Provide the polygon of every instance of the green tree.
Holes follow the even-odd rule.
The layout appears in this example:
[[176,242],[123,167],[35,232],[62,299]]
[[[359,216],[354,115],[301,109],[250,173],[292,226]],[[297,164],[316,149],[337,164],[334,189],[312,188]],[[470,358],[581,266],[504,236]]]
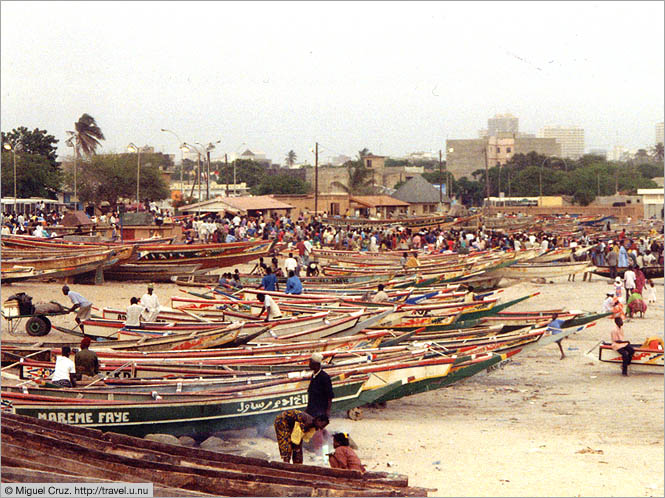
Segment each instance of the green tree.
[[654,147],[653,146],[650,152],[653,159],[655,161],[659,163],[663,163],[664,159],[664,146],[662,142],[658,142]]
[[[97,204],[103,201],[107,201],[114,206],[121,198],[134,199],[136,192],[137,159],[135,154],[99,154],[90,159],[80,176],[80,197],[83,202],[89,202]],[[147,153],[141,155],[140,193],[143,199],[158,200],[167,198],[170,194],[168,186],[162,175],[160,165],[163,166],[164,156],[160,154],[151,154]]]
[[297,159],[297,157],[296,153],[292,150],[290,150],[287,154],[285,159],[286,163],[289,167],[292,167],[295,163]]
[[[45,155],[16,153],[16,175],[17,197],[21,198],[38,197],[55,199],[62,183],[62,174],[59,168],[53,166]],[[14,182],[13,153],[3,149],[1,159],[3,166],[1,170],[1,196],[11,198],[14,194]]]
[[54,169],[58,167],[56,145],[59,141],[52,135],[48,134],[46,130],[42,130],[35,128],[32,132],[23,126],[6,133],[1,132],[2,144],[9,143],[13,147],[19,145],[22,153],[40,155],[46,157]]
[[307,194],[310,190],[310,186],[308,183],[287,174],[276,174],[278,175],[264,176],[260,183],[252,188],[251,192],[256,195],[279,194]]

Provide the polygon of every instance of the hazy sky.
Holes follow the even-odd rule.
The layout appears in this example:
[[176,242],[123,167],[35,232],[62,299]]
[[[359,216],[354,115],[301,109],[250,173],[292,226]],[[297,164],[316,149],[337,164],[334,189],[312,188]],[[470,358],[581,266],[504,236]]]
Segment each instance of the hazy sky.
[[322,159],[339,154],[355,155],[363,146],[378,154],[395,156],[414,151],[445,149],[445,138],[475,138],[493,114],[509,112],[519,117],[520,131],[535,133],[546,125],[577,125],[585,128],[587,148],[650,147],[655,141],[655,123],[663,121],[664,57],[664,2],[311,2],[199,2],[1,2],[1,125],[4,132],[18,126],[45,128],[60,140],[59,154],[69,154],[64,135],[83,112],[94,116],[106,136],[103,152],[123,152],[129,142],[154,145],[157,151],[177,153],[177,139],[159,128],[172,129],[184,141],[205,143],[222,139],[213,155],[248,148],[264,152],[280,163],[290,148],[313,164],[312,146],[318,140]]

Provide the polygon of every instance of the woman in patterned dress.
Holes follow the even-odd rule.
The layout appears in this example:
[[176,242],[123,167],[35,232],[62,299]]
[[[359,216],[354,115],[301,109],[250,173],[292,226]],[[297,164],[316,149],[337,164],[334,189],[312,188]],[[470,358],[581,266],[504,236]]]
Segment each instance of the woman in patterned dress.
[[313,429],[320,430],[324,428],[328,425],[329,421],[326,416],[321,416],[313,417],[303,411],[292,409],[283,412],[276,417],[274,424],[280,455],[284,462],[289,463],[291,462],[301,464],[303,463],[302,440],[297,444],[292,441],[292,434],[296,423],[300,424],[303,433],[307,433]]

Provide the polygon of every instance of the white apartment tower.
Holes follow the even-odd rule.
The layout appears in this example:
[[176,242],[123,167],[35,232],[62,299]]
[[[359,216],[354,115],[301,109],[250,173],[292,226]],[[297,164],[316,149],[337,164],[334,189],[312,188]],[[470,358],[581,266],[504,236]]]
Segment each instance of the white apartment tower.
[[659,122],[661,123],[657,123],[655,128],[656,132],[655,134],[656,136],[656,144],[659,143],[663,143],[664,141],[664,122]]
[[585,149],[584,129],[579,127],[547,126],[540,130],[539,138],[554,138],[561,146],[561,151],[562,157],[566,158],[577,159],[584,155]]
[[[500,133],[518,133],[519,123],[519,118],[508,113],[506,114],[498,114],[488,120],[487,136],[492,136],[496,137]],[[482,129],[481,133],[485,131]]]

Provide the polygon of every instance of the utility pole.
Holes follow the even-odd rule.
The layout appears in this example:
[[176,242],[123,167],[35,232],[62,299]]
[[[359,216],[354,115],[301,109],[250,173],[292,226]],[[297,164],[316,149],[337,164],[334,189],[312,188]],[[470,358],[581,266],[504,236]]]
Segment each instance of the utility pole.
[[442,210],[442,187],[444,183],[443,179],[442,170],[442,152],[440,148],[439,153],[439,205],[440,203],[439,209]]
[[198,202],[201,202],[202,198],[201,193],[201,156],[200,152],[197,151],[197,168],[198,196]]
[[209,200],[210,196],[209,182],[210,172],[210,150],[207,150],[207,163],[206,184],[206,200]]
[[318,146],[318,142],[316,142],[315,145],[315,202],[314,211],[315,211],[314,215],[316,218],[318,211]]
[[484,149],[485,168],[486,176],[486,209],[489,210],[490,187],[489,180],[488,158],[487,149],[487,147],[489,146],[485,146]]
[[229,193],[229,177],[228,160],[226,152],[224,156],[225,164],[225,170],[226,190],[226,196],[228,199]]

